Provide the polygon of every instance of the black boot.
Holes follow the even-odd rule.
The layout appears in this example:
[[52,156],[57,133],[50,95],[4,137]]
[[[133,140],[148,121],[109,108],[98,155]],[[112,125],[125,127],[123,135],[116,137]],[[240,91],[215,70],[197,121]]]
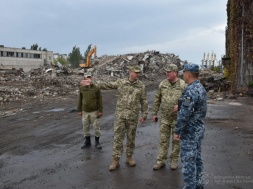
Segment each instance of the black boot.
[[102,147],[99,142],[99,137],[96,137],[95,135],[95,147],[98,149],[102,149]]
[[202,186],[196,186],[196,189],[204,189],[204,187]]
[[86,140],[84,144],[81,148],[81,149],[85,149],[91,146],[91,143],[90,136],[86,136],[85,138]]

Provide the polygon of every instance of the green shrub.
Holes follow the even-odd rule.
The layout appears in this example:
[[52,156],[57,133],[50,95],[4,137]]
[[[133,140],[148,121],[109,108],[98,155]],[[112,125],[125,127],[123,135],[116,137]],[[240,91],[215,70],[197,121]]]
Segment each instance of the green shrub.
[[253,81],[250,81],[248,85],[250,87],[248,88],[253,88]]

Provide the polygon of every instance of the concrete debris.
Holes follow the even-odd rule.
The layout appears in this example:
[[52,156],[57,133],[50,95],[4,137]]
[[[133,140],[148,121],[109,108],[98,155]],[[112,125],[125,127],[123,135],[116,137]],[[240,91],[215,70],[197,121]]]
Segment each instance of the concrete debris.
[[200,80],[202,84],[203,84],[207,91],[212,90],[214,90],[216,92],[228,91],[231,90],[232,85],[231,87],[232,82],[227,80],[223,74],[224,73],[217,73],[209,69],[202,69],[200,73]]
[[[52,97],[59,97],[67,95],[77,95],[79,87],[80,81],[83,77],[83,72],[82,75],[79,68],[75,69],[67,68],[58,63],[50,68],[45,68],[35,69],[25,73],[20,70],[0,71],[0,104],[21,101],[28,101],[32,99],[38,99],[43,100],[43,98]],[[176,64],[179,67],[180,71],[187,62],[179,59],[179,57],[173,54],[162,54],[158,51],[149,51],[142,53],[130,54],[114,56],[109,56],[105,55],[98,58],[99,63],[89,70],[93,73],[94,80],[112,81],[120,78],[124,78],[128,76],[128,67],[135,64],[139,64],[142,70],[142,74],[140,78],[146,85],[159,82],[165,78],[164,66],[168,63]],[[201,81],[209,92],[209,98],[220,100],[220,98],[232,98],[236,95],[229,96],[227,93],[231,88],[231,82],[225,80],[223,74],[218,74],[206,69],[201,71],[200,76]],[[217,92],[220,96],[221,91],[224,95],[217,97]]]
[[17,76],[13,74],[8,74],[0,75],[0,81],[1,85],[0,90],[0,103],[2,104],[6,102],[12,102],[20,100],[27,100],[31,98],[38,98],[43,99],[44,97],[55,96],[53,97],[59,96],[63,96],[69,94],[74,94],[78,93],[74,89],[78,89],[79,84],[82,77],[73,75],[67,76],[61,76],[54,78],[51,77],[51,75],[43,75],[43,72],[36,70],[37,75],[33,71],[26,73],[21,76]]
[[128,67],[136,64],[140,65],[142,70],[142,74],[140,79],[146,84],[156,81],[158,81],[165,78],[165,72],[163,68],[168,63],[173,63],[177,65],[181,70],[187,62],[179,60],[179,57],[173,54],[161,54],[157,51],[149,51],[142,53],[122,55],[114,57],[113,56],[109,62],[108,59],[105,65],[101,59],[99,65],[95,68],[94,73],[95,78],[99,80],[102,79],[106,81],[127,77],[128,73]]

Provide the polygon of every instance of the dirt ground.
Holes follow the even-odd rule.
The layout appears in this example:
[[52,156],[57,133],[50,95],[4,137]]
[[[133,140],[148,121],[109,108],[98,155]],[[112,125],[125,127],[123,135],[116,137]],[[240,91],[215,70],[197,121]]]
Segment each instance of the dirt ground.
[[[101,129],[102,133],[101,140],[102,150],[97,150],[94,146],[94,134],[92,129],[92,148],[84,150],[80,149],[84,141],[82,130],[81,119],[76,113],[77,95],[54,98],[34,99],[25,102],[5,104],[1,105],[1,110],[11,110],[14,114],[0,118],[0,189],[92,189],[120,189],[131,188],[140,189],[144,188],[153,189],[161,189],[165,188],[176,189],[184,188],[181,173],[181,162],[178,169],[174,171],[170,170],[169,159],[165,168],[156,172],[152,170],[158,152],[159,134],[159,123],[152,123],[150,113],[147,121],[137,128],[136,148],[134,157],[137,163],[136,168],[128,167],[125,163],[125,154],[123,153],[120,163],[120,167],[115,171],[109,173],[108,168],[112,159],[113,125],[115,108],[117,97],[117,91],[103,91],[104,114],[101,120]],[[216,188],[221,189],[253,189],[253,134],[252,119],[253,102],[251,97],[242,97],[235,100],[215,101],[210,100],[208,106],[208,113],[206,119],[206,132],[203,144],[203,156],[205,169],[206,189]],[[147,87],[149,104],[151,110],[157,83]]]

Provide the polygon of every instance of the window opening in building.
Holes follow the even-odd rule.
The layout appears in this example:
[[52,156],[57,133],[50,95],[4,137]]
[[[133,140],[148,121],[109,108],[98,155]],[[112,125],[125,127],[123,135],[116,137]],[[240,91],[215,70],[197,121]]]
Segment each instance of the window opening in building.
[[15,57],[14,54],[14,52],[7,52],[7,56],[10,57]]

